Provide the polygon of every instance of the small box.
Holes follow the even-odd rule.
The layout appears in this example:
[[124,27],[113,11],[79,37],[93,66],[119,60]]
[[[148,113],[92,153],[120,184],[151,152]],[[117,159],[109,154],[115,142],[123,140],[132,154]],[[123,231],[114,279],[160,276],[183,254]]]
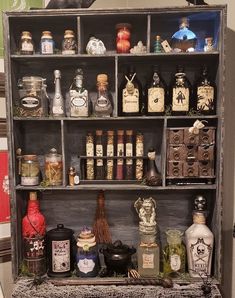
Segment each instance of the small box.
[[184,138],[184,130],[182,129],[170,129],[169,128],[168,133],[169,144],[177,145],[185,143],[183,142]]
[[199,147],[192,145],[186,145],[185,148],[185,157],[187,161],[196,161],[198,156],[198,153],[197,148]]
[[174,161],[170,161],[168,162],[167,175],[168,177],[177,178],[182,178],[183,176],[183,162],[181,161],[178,162]]
[[214,162],[212,161],[201,161],[203,162],[199,162],[199,177],[201,178],[214,176]]
[[193,134],[189,132],[189,128],[185,128],[184,133],[184,143],[190,145],[197,145],[199,142],[199,135],[197,134]]
[[198,175],[198,162],[196,161],[186,161],[185,163],[184,161],[183,168],[183,175],[185,178],[188,177],[197,177]]
[[183,144],[179,144],[181,145],[169,145],[168,150],[168,160],[171,161],[181,161],[185,159],[185,145]]
[[214,145],[199,145],[198,148],[198,160],[201,161],[205,161],[214,160]]
[[199,143],[202,144],[208,144],[206,145],[214,144],[215,142],[215,128],[202,128],[204,129],[200,129],[199,136]]

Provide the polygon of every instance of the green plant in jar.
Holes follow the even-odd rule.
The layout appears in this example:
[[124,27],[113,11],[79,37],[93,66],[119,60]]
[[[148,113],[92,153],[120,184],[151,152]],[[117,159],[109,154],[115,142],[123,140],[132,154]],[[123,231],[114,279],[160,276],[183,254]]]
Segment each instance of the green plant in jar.
[[164,275],[172,277],[177,277],[180,275],[185,273],[186,253],[185,245],[183,244],[182,239],[183,233],[180,231],[176,229],[168,229],[166,232],[167,240],[167,244],[164,249],[163,252],[163,269]]

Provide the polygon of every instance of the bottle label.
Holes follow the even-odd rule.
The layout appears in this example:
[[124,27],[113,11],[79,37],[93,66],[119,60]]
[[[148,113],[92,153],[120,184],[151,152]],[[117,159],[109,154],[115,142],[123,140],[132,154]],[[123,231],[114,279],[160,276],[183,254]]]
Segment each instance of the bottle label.
[[63,115],[64,111],[63,112],[63,107],[61,106],[53,106],[52,109],[52,113],[55,114],[59,115]]
[[177,271],[180,270],[181,264],[181,259],[179,255],[178,254],[174,254],[170,256],[170,266],[173,271]]
[[154,254],[147,254],[143,253],[143,268],[146,269],[154,269]]
[[[114,146],[110,144],[108,144],[107,147],[107,156],[114,156]],[[113,166],[114,162],[113,159],[108,159],[107,162],[107,166]]]
[[32,259],[43,257],[45,257],[46,253],[45,246],[45,241],[44,237],[40,237],[39,239],[37,238],[24,238],[24,254],[25,258]]
[[71,106],[71,116],[73,117],[86,116],[87,118],[88,114],[88,94],[87,90],[85,90],[81,93],[76,91],[77,90],[70,90]]
[[30,185],[38,185],[39,183],[39,178],[38,176],[34,177],[21,176],[21,185],[29,186]]
[[104,96],[100,96],[97,100],[97,105],[102,108],[106,107],[108,105],[109,101]]
[[74,178],[74,183],[75,185],[79,185],[80,184],[80,180],[79,175],[75,175]]
[[26,96],[28,97],[23,97],[21,100],[21,104],[24,109],[30,109],[30,110],[38,108],[40,105],[40,99],[36,97],[30,96]]
[[136,143],[136,156],[143,156],[144,152],[144,147],[142,142],[140,143]]
[[189,88],[179,87],[175,88],[173,88],[172,108],[172,111],[185,111],[185,112],[189,111]]
[[92,156],[93,158],[94,154],[94,144],[92,143],[86,143],[86,155],[88,156]]
[[211,86],[201,86],[197,88],[197,110],[204,111],[214,110],[214,88]]
[[127,113],[138,113],[139,111],[139,91],[137,88],[133,88],[132,92],[129,92],[127,88],[126,88],[124,89],[123,90],[122,99],[123,103],[122,108],[122,112]]
[[158,87],[155,87],[148,89],[148,112],[151,113],[160,112],[164,112],[164,102],[165,92],[163,88]]
[[53,48],[53,40],[45,40],[41,42],[41,53],[44,54],[53,54],[54,49]]
[[[97,144],[96,147],[96,156],[103,156],[103,146],[99,144]],[[96,161],[96,165],[99,166],[103,166],[103,159],[97,159]]]
[[[132,158],[133,154],[133,144],[131,143],[126,143],[126,156],[131,156]],[[133,160],[131,159],[126,159],[126,163],[127,165],[131,165],[133,164]]]
[[24,51],[33,52],[33,44],[30,42],[22,42],[21,50]]
[[70,270],[70,241],[68,240],[65,240],[61,241],[52,241],[52,271],[55,272],[66,272]]
[[[124,154],[124,144],[117,144],[117,156],[123,156]],[[117,160],[117,165],[123,165],[123,159],[122,158],[120,159]]]
[[79,259],[79,261],[77,263],[78,269],[79,267],[80,272],[82,272],[86,274],[92,271],[93,271],[93,270],[95,266],[95,262],[91,259],[83,258],[85,259]]
[[190,251],[192,262],[192,270],[198,273],[209,274],[210,274],[209,270],[209,266],[211,262],[212,252],[213,246],[212,248],[212,243],[210,244],[205,243],[204,239],[202,238],[198,238],[196,243],[190,245]]

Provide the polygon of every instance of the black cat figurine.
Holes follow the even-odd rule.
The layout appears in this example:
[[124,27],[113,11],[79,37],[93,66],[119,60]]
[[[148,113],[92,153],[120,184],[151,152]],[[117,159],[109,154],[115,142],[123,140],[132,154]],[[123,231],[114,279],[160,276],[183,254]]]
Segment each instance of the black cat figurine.
[[76,8],[86,8],[90,7],[95,0],[50,0],[50,1],[46,7],[48,9],[59,9]]

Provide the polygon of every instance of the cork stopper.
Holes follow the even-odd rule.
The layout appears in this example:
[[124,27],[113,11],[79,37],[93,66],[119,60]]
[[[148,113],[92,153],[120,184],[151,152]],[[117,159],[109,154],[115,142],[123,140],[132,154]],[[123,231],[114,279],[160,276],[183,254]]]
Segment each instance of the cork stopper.
[[186,17],[184,17],[180,19],[180,27],[179,25],[180,28],[189,27],[189,19]]
[[21,39],[32,39],[32,34],[28,31],[23,31],[21,37]]
[[105,74],[98,74],[97,77],[97,82],[100,83],[107,83],[108,80],[108,76]]
[[36,201],[37,199],[37,192],[31,192],[30,191],[29,196],[30,201]]
[[37,161],[37,155],[23,155],[22,157],[24,161]]
[[123,136],[124,134],[124,130],[118,130],[117,133],[118,136]]
[[103,132],[102,130],[96,130],[96,136],[102,136]]
[[132,136],[133,134],[133,130],[126,130],[126,135],[128,136]]
[[73,38],[74,36],[74,31],[72,30],[65,30],[64,37],[67,38]]
[[51,31],[43,31],[42,34],[42,38],[47,38],[52,39],[52,36]]
[[158,35],[155,35],[157,36],[155,37],[156,41],[160,41],[161,39],[162,38]]
[[110,136],[114,136],[114,131],[113,130],[109,130],[108,132],[107,130],[107,135]]

